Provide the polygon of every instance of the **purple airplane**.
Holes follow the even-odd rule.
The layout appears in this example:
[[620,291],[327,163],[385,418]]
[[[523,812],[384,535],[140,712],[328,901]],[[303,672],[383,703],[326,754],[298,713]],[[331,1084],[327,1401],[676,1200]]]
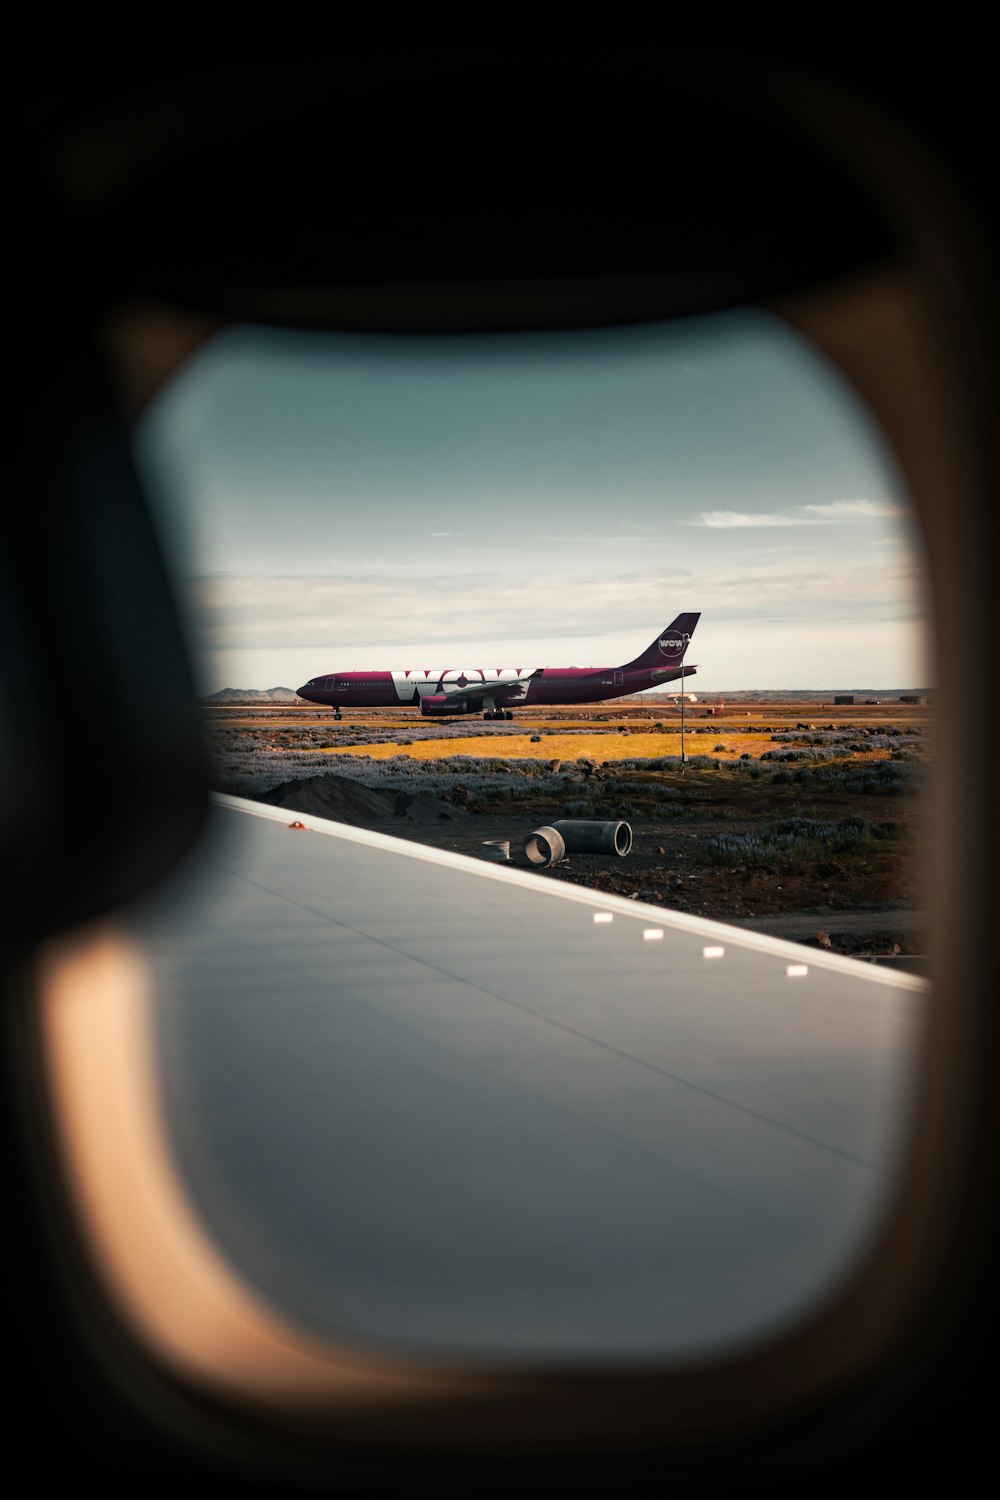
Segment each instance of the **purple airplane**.
[[696,667],[683,665],[683,657],[700,616],[699,612],[680,614],[636,659],[619,667],[426,669],[340,672],[312,679],[297,690],[298,696],[311,702],[332,707],[339,719],[342,709],[394,706],[419,702],[421,713],[428,716],[463,715],[483,710],[483,719],[513,719],[508,705],[564,705],[592,703],[636,693],[695,673]]

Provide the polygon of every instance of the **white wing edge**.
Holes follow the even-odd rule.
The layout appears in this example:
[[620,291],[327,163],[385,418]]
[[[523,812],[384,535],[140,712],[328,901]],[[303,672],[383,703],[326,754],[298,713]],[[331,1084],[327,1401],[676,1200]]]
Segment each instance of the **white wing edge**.
[[212,792],[209,799],[217,806],[291,826],[293,821],[314,832],[457,870],[472,878],[512,882],[535,891],[542,898],[573,901],[649,926],[660,926],[727,942],[732,946],[771,954],[777,958],[912,992],[928,993],[931,986],[923,977],[827,952],[710,919],[664,909],[557,880],[547,879],[539,873],[497,865],[483,860],[285,808],[279,808],[227,794]]

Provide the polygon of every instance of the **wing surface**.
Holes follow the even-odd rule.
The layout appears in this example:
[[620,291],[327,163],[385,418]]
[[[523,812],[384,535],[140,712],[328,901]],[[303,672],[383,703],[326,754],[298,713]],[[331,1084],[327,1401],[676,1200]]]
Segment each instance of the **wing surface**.
[[897,1168],[925,988],[924,981],[719,924],[599,894],[548,877],[233,798],[217,798],[212,827],[184,879],[135,919],[156,975],[155,1045],[161,1095],[173,1150],[203,1220],[241,1273],[300,1325],[369,1347],[521,1361],[658,1360],[734,1348],[796,1317],[843,1276],[880,1221]]
[[464,699],[474,699],[488,696],[513,700],[524,696],[528,682],[542,674],[543,668],[537,668],[530,673],[516,679],[506,679],[470,682],[464,687],[445,686],[441,689],[449,696]]

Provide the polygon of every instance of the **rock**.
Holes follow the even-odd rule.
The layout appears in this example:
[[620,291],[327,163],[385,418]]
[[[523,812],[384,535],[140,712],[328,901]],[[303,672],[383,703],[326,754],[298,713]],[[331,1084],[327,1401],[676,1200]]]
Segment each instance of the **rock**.
[[815,935],[815,940],[817,945],[828,950],[832,949],[832,943],[829,935],[825,932],[821,931],[817,931]]

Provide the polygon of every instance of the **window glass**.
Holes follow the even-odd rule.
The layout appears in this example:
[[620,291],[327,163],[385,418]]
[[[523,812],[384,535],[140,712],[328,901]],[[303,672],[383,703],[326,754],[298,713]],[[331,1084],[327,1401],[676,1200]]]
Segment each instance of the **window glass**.
[[[776,317],[753,310],[675,325],[544,335],[402,339],[234,328],[215,336],[153,403],[135,435],[189,623],[218,791],[285,810],[277,823],[222,808],[188,876],[136,917],[158,975],[154,1029],[165,1125],[189,1191],[213,1235],[252,1285],[301,1324],[368,1344],[463,1356],[660,1358],[731,1347],[791,1322],[850,1273],[892,1203],[924,998],[920,852],[933,729],[923,567],[901,479],[879,434],[844,381]],[[373,833],[344,843],[284,837],[299,811]],[[564,856],[535,869],[522,854],[527,836],[556,822],[566,832]],[[594,850],[575,844],[581,824],[627,825],[631,835]],[[458,856],[506,865],[512,879],[462,877]],[[417,864],[378,841],[385,834],[443,854]],[[554,886],[592,893],[582,901],[537,900]],[[546,671],[578,694],[545,700]],[[478,692],[484,673],[518,691]]]

